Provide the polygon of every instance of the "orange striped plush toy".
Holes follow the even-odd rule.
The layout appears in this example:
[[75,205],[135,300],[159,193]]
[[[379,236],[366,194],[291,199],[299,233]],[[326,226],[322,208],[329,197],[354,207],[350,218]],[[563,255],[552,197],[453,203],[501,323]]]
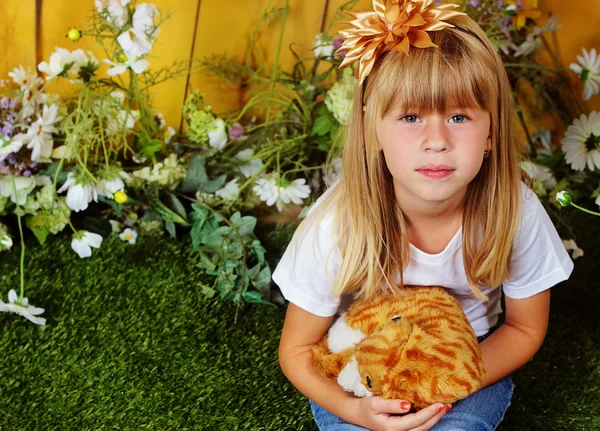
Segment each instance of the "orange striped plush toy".
[[313,365],[320,374],[339,383],[344,389],[360,397],[378,395],[388,399],[398,399],[410,401],[415,411],[437,402],[452,403],[469,395],[481,387],[484,375],[484,367],[477,338],[458,301],[441,287],[407,287],[408,296],[395,298],[390,297],[355,301],[346,312],[340,316],[320,342],[313,347]]

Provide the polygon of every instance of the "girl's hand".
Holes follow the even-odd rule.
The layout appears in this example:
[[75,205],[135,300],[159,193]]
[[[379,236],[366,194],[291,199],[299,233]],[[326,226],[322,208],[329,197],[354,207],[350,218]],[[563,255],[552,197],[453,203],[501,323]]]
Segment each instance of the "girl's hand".
[[436,403],[425,408],[416,413],[406,414],[410,409],[410,403],[400,400],[386,400],[380,397],[365,397],[359,399],[358,406],[357,417],[361,423],[357,424],[374,431],[424,431],[428,430],[441,419],[442,416],[451,408],[451,404]]

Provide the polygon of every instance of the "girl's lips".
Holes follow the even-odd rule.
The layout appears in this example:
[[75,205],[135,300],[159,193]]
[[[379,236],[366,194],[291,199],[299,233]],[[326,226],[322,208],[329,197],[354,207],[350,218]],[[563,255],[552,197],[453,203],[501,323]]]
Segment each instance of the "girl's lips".
[[429,178],[434,179],[440,179],[445,178],[453,174],[454,170],[452,169],[419,169],[417,172]]

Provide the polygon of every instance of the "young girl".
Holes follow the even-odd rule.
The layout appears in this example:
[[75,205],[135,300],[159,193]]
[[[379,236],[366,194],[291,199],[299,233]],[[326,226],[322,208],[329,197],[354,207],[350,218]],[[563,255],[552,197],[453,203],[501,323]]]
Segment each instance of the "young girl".
[[[374,0],[374,12],[355,14],[354,28],[344,33],[347,64],[357,60],[359,83],[345,135],[342,178],[319,199],[296,233],[272,276],[289,303],[278,354],[283,373],[309,399],[319,430],[493,430],[500,423],[510,403],[513,387],[510,374],[528,362],[541,346],[548,326],[550,287],[568,278],[574,266],[545,210],[533,192],[522,181],[512,93],[501,58],[476,22],[448,6],[436,6],[432,0]],[[410,404],[403,400],[387,400],[377,397],[357,398],[321,376],[312,367],[311,346],[319,341],[331,325],[333,318],[354,298],[402,291],[411,285],[441,286],[458,299],[480,342],[486,373],[482,389],[451,406],[438,403],[409,415]],[[493,331],[501,312],[501,291],[505,294],[506,321]]]

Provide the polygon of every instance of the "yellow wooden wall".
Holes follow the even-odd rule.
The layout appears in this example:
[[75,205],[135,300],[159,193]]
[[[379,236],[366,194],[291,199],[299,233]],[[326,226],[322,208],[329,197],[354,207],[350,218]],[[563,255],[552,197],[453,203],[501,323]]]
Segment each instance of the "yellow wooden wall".
[[[155,4],[164,11],[171,10],[173,17],[164,23],[152,53],[151,67],[159,67],[191,57],[200,58],[223,53],[241,59],[247,47],[253,28],[266,7],[283,6],[285,0],[145,0]],[[47,61],[55,47],[92,49],[99,60],[104,57],[93,41],[84,39],[76,44],[64,37],[70,27],[86,28],[86,19],[94,5],[94,0],[0,0],[0,15],[3,24],[0,28],[0,37],[3,47],[3,54],[0,58],[0,80],[9,71],[20,64],[34,68],[41,61]],[[600,23],[600,0],[569,2],[562,0],[539,0],[543,12],[558,15],[563,26],[558,32],[558,46],[565,64],[575,61],[582,47],[600,49],[600,34],[597,30]],[[218,112],[239,108],[244,100],[242,90],[227,85],[203,72],[193,72],[190,77],[159,85],[154,93],[157,110],[163,112],[168,124],[179,129],[181,105],[189,89],[200,88],[206,95],[206,100]],[[311,48],[314,35],[320,31],[323,22],[329,22],[335,11],[345,0],[289,0],[290,8],[285,27],[281,63],[284,68],[292,65],[292,57],[287,47],[292,42]],[[261,34],[259,45],[264,58],[273,61],[276,52],[280,26],[276,24]],[[600,96],[595,96],[588,105],[593,109],[600,110]],[[53,87],[53,91],[68,92],[68,85],[63,83]],[[368,8],[371,0],[360,0],[358,8]],[[101,69],[104,73],[108,67],[104,65]]]

